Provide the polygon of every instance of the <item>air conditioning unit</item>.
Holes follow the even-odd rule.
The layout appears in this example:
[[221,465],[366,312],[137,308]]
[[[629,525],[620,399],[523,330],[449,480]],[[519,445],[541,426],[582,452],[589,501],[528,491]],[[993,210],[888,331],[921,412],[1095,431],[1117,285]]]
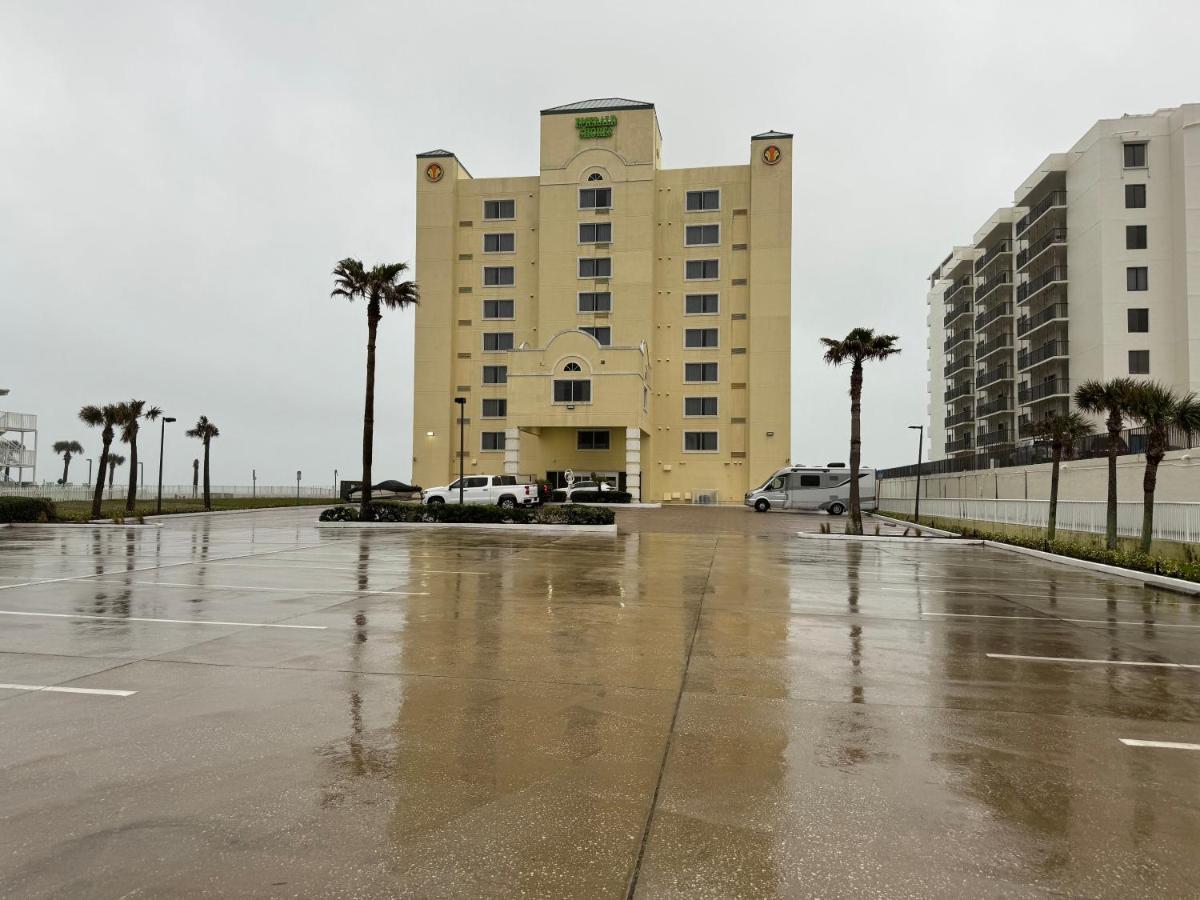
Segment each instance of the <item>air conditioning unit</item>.
[[695,491],[693,498],[693,504],[713,505],[717,503],[717,491],[713,490]]

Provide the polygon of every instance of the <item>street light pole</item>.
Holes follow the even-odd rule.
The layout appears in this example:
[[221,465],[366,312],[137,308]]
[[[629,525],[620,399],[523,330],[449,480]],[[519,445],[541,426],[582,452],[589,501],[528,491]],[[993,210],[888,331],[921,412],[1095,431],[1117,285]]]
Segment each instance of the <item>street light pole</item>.
[[163,461],[163,451],[165,440],[165,424],[175,422],[177,418],[169,417],[163,417],[161,421],[162,423],[160,430],[160,451],[158,471],[158,482],[157,493],[156,514],[162,515],[162,483]]
[[464,441],[465,409],[466,399],[463,397],[457,397],[453,399],[458,408],[460,437],[459,458],[459,505],[464,505],[464,464],[465,446]]
[[921,473],[921,464],[923,452],[923,431],[924,427],[922,423],[921,425],[910,425],[908,429],[917,429],[919,433],[916,485],[916,493],[914,507],[914,520],[919,526],[919,511],[920,495]]

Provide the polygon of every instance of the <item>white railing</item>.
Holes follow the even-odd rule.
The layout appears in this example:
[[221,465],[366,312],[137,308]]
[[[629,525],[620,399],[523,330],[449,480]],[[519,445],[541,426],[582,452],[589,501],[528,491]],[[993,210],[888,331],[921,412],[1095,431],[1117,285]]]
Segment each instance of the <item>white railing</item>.
[[37,416],[33,414],[28,414],[0,411],[0,432],[11,431],[35,431],[37,426]]
[[0,439],[0,467],[25,468],[31,468],[35,466],[36,454],[34,449]]
[[[1049,500],[962,498],[921,498],[920,504],[922,517],[967,520],[1045,528],[1047,524]],[[1200,503],[1163,501],[1155,503],[1153,538],[1183,542],[1200,542]],[[1057,512],[1057,530],[1104,534],[1106,530],[1106,502],[1100,501],[1059,500]],[[1119,501],[1117,518],[1118,535],[1136,537],[1141,535],[1143,505],[1141,501]],[[881,512],[913,513],[913,498],[880,497],[879,502]]]
[[[76,501],[90,501],[93,497],[94,486],[82,485],[49,485],[22,487],[0,483],[0,496],[42,497],[57,502]],[[218,498],[294,498],[298,495],[296,485],[278,486],[213,485],[210,490],[211,496]],[[163,499],[199,499],[202,495],[202,488],[188,485],[163,485]],[[331,484],[323,486],[300,486],[299,493],[300,498],[333,498],[333,489]],[[112,488],[104,487],[103,499],[125,499],[129,485],[117,483]],[[152,500],[157,498],[157,484],[148,483],[138,489],[138,500]]]

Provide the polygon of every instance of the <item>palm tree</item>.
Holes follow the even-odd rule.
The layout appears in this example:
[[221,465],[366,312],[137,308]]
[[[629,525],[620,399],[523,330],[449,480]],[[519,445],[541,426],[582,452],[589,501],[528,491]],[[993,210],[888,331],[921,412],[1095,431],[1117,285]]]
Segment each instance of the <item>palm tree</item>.
[[1078,386],[1074,394],[1074,401],[1077,407],[1084,412],[1099,415],[1106,414],[1108,470],[1106,531],[1106,547],[1114,550],[1117,546],[1117,459],[1122,446],[1121,434],[1127,417],[1131,415],[1130,398],[1139,385],[1132,378],[1120,377],[1108,381],[1088,380]]
[[126,462],[126,458],[121,454],[110,453],[108,457],[109,470],[108,471],[108,486],[111,493],[115,476],[115,470]]
[[1140,549],[1147,554],[1150,550],[1153,526],[1154,498],[1158,468],[1168,448],[1169,430],[1175,428],[1190,434],[1200,428],[1200,401],[1193,392],[1182,395],[1157,382],[1143,382],[1136,386],[1129,401],[1129,408],[1132,415],[1141,420],[1146,430],[1146,464],[1143,483],[1144,505]]
[[53,453],[62,455],[64,460],[64,469],[61,483],[65,486],[68,482],[69,465],[73,456],[83,453],[83,448],[79,442],[73,441],[58,441],[53,444]]
[[79,419],[89,426],[102,428],[102,451],[99,458],[91,512],[91,518],[95,519],[100,517],[105,475],[109,462],[109,453],[114,434],[114,428],[119,421],[120,409],[115,403],[102,406],[86,405],[80,409]]
[[346,258],[339,262],[333,271],[335,286],[330,297],[342,296],[353,302],[357,297],[367,300],[368,333],[366,391],[363,427],[362,508],[365,513],[371,501],[373,446],[375,359],[377,329],[382,317],[382,308],[401,309],[417,303],[419,299],[418,285],[413,281],[398,281],[399,276],[409,269],[406,263],[378,265],[367,272],[360,260]]
[[1047,541],[1052,542],[1055,538],[1060,476],[1060,465],[1063,458],[1072,456],[1075,442],[1094,432],[1093,426],[1085,417],[1076,412],[1068,412],[1061,414],[1048,416],[1035,422],[1033,426],[1034,436],[1050,442],[1052,453],[1052,467],[1047,528]]
[[200,439],[203,443],[203,499],[205,511],[211,510],[210,483],[210,444],[212,439],[219,436],[220,432],[216,425],[205,416],[201,415],[198,420],[195,427],[186,432],[187,437]]
[[137,488],[136,476],[138,464],[137,439],[142,418],[152,421],[161,416],[161,409],[154,405],[146,410],[145,401],[135,399],[118,405],[121,412],[121,440],[130,446],[131,477],[129,483],[126,501],[126,512],[133,513],[135,508]]
[[846,534],[862,534],[859,481],[859,470],[861,455],[861,401],[863,374],[863,361],[868,360],[883,360],[900,352],[895,335],[876,335],[872,328],[854,328],[843,340],[824,338],[819,339],[826,349],[824,356],[825,363],[837,366],[848,360],[851,364],[850,390],[851,404],[850,475],[849,517]]

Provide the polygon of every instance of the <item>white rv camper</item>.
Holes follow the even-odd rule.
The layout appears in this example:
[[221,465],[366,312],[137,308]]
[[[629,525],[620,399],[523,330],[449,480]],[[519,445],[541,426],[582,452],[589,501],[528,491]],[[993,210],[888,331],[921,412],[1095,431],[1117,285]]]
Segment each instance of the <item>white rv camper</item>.
[[[799,465],[786,467],[777,471],[758,488],[746,493],[744,503],[761,513],[773,509],[823,511],[839,517],[845,513],[849,504],[850,474],[848,467],[841,463],[832,463],[823,467]],[[860,505],[863,511],[876,510],[876,471],[872,468],[859,468]]]

